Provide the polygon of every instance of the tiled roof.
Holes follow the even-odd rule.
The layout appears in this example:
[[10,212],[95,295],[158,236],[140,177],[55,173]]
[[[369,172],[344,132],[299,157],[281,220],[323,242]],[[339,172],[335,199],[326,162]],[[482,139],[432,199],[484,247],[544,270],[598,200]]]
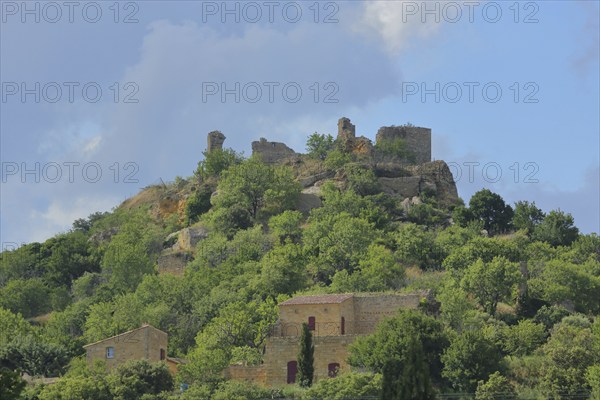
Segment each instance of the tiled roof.
[[344,302],[344,301],[353,297],[353,294],[328,294],[324,295],[302,296],[295,297],[279,304],[281,305],[292,305],[315,304],[335,304]]
[[111,340],[117,337],[130,334],[135,331],[141,330],[147,328],[151,328],[159,331],[166,334],[166,333],[148,324],[143,324],[141,327],[133,329],[129,331],[116,335],[91,343],[84,345],[83,348],[86,348],[93,345],[106,341]]

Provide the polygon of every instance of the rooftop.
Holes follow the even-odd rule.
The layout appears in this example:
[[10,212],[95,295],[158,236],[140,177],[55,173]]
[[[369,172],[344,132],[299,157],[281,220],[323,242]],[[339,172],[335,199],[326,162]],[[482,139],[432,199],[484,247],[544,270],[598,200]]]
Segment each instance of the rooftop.
[[166,333],[148,324],[143,324],[141,327],[130,330],[101,340],[91,343],[84,345],[83,348],[85,348],[99,343],[113,339],[120,336],[132,334],[130,333],[147,328],[151,328],[155,330],[157,330],[166,334]]
[[325,295],[299,296],[285,301],[279,304],[282,305],[292,305],[315,304],[334,304],[341,303],[353,297],[353,294],[327,294]]

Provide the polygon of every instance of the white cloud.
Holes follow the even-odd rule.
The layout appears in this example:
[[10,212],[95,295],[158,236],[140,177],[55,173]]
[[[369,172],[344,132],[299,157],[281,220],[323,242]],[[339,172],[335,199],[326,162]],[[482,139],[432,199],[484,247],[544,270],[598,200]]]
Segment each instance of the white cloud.
[[77,219],[84,218],[97,211],[108,211],[118,204],[118,197],[114,196],[95,196],[91,197],[83,196],[65,201],[65,199],[53,199],[48,207],[44,211],[32,210],[30,214],[28,223],[29,229],[28,236],[31,237],[31,241],[43,241],[52,236],[58,232],[63,232],[71,228],[73,222]]
[[440,23],[436,23],[431,17],[422,22],[420,15],[420,9],[422,2],[418,3],[413,1],[368,1],[364,3],[364,9],[362,15],[356,28],[358,32],[373,36],[383,41],[383,45],[390,54],[395,55],[407,48],[418,39],[427,38],[432,36],[438,32],[440,28]]

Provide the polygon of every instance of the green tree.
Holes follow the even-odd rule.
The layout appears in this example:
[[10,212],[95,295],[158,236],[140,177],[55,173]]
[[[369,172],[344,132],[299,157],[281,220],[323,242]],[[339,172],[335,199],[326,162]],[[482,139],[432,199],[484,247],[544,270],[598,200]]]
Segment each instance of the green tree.
[[472,294],[478,301],[485,311],[491,314],[495,314],[498,303],[508,299],[517,283],[521,280],[521,275],[518,264],[509,262],[506,258],[500,257],[495,257],[491,262],[486,263],[479,259],[467,269],[461,283],[461,287],[467,292]]
[[429,367],[429,374],[433,384],[442,384],[441,375],[442,366],[440,356],[449,343],[443,324],[435,319],[415,310],[403,310],[397,315],[378,324],[373,334],[363,337],[359,337],[350,347],[349,363],[353,366],[363,368],[368,368],[374,372],[381,373],[387,362],[391,360],[405,360],[410,351],[412,338],[417,338],[422,344],[425,362]]
[[0,325],[0,348],[7,344],[13,339],[18,336],[25,336],[33,331],[33,327],[18,313],[16,314],[6,309],[0,307],[0,321],[3,321]]
[[334,139],[331,135],[327,134],[319,134],[316,132],[308,137],[306,144],[306,149],[310,157],[320,160],[324,160],[327,156],[334,148]]
[[541,386],[550,398],[560,398],[573,397],[589,389],[585,376],[586,369],[598,361],[598,357],[594,350],[594,338],[590,328],[582,328],[568,324],[562,323],[555,326],[549,339],[541,349],[542,353],[545,357],[541,370],[542,379]]
[[400,138],[394,139],[378,140],[375,145],[376,152],[382,155],[402,158],[413,163],[415,162],[416,158],[415,154],[411,151],[408,148],[406,141]]
[[115,235],[109,243],[102,259],[102,271],[110,277],[109,281],[115,290],[122,293],[134,290],[141,281],[144,275],[154,272],[154,262],[158,254],[162,249],[162,233],[159,228],[155,226],[149,215],[143,209],[129,217],[126,223],[121,226],[119,233]]
[[478,382],[482,380],[487,380],[491,374],[501,369],[501,362],[502,356],[500,350],[496,344],[484,336],[483,332],[476,330],[466,330],[454,338],[451,343],[442,356],[442,361],[444,365],[443,376],[450,381],[452,385],[455,389],[467,392],[473,392],[476,388]]
[[344,400],[354,398],[364,398],[379,397],[381,394],[381,374],[375,374],[351,372],[347,372],[330,379],[322,379],[318,381],[310,388],[305,392],[305,396],[310,399]]
[[527,319],[519,321],[518,325],[513,325],[507,330],[505,339],[504,340],[504,348],[509,353],[516,356],[523,356],[532,354],[545,340],[546,334],[544,325],[537,323],[537,324]]
[[51,305],[48,300],[50,292],[48,287],[40,278],[33,278],[29,279],[16,279],[12,280],[4,287],[0,289],[0,306],[13,312],[22,314],[26,318],[36,316],[50,311]]
[[93,256],[88,237],[84,232],[78,230],[58,235],[50,239],[43,244],[42,252],[48,254],[44,261],[46,270],[45,279],[54,285],[70,287],[73,280],[81,276],[86,272],[99,272],[100,266],[95,257]]
[[570,301],[575,305],[575,309],[580,312],[597,314],[600,310],[600,278],[587,273],[583,266],[559,260],[551,260],[543,264],[543,270],[536,276],[529,279],[528,282],[529,291],[533,297],[541,299],[551,304],[559,304],[566,301]]
[[326,215],[310,223],[304,234],[305,250],[308,256],[311,269],[317,280],[328,283],[330,282],[335,272],[343,270],[353,271],[366,253],[371,243],[379,236],[379,232],[374,228],[373,224],[362,218],[354,218],[347,213],[343,212],[338,214]]
[[56,376],[62,373],[68,361],[68,356],[66,350],[60,346],[45,342],[31,334],[27,336],[19,336],[15,338],[6,345],[0,349],[0,366],[22,370],[32,376]]
[[155,395],[164,392],[171,392],[174,386],[174,380],[167,366],[164,362],[158,363],[151,363],[146,360],[131,360],[119,366],[107,379],[113,399],[118,400],[138,400],[144,395]]
[[21,378],[19,371],[14,371],[8,368],[0,367],[0,398],[6,400],[16,400],[20,398],[20,395],[27,383]]
[[241,163],[243,159],[242,154],[238,153],[231,149],[220,149],[218,150],[214,150],[210,152],[207,151],[203,152],[204,160],[199,162],[195,174],[200,179],[205,180],[212,177],[219,177],[223,171],[234,165]]
[[534,230],[544,219],[545,215],[542,210],[535,206],[535,202],[530,203],[527,201],[519,201],[515,203],[513,224],[516,229],[525,229],[530,235]]
[[269,219],[269,228],[282,244],[288,239],[297,244],[301,238],[302,234],[301,224],[304,218],[301,212],[293,210],[287,210],[282,213],[274,216]]
[[396,244],[396,253],[399,258],[406,263],[411,264],[415,264],[422,269],[426,269],[434,266],[432,258],[434,251],[434,240],[433,235],[422,227],[412,223],[405,223],[400,225],[395,236]]
[[396,256],[388,249],[381,245],[375,244],[371,244],[363,258],[361,258],[356,269],[353,273],[349,274],[347,270],[338,271],[333,277],[331,287],[333,291],[342,293],[347,292],[359,292],[363,291],[370,292],[382,291],[391,289],[395,290],[399,289],[404,285],[405,277],[405,269],[399,262]]
[[540,224],[535,227],[533,234],[534,239],[546,242],[554,246],[568,246],[578,238],[579,234],[579,230],[574,224],[574,220],[571,214],[566,214],[560,210],[552,210],[544,219]]
[[195,191],[186,199],[185,212],[186,219],[188,224],[194,223],[198,220],[199,216],[205,213],[210,209],[211,205],[210,201],[212,193],[211,188],[207,185],[202,185]]
[[517,400],[517,393],[513,384],[506,378],[502,376],[499,372],[491,374],[487,382],[479,381],[476,392],[475,400],[496,400],[500,399],[505,400]]
[[514,212],[512,208],[504,202],[501,196],[486,189],[482,189],[474,194],[469,201],[469,209],[475,219],[482,221],[486,230],[492,234],[506,232],[510,227]]
[[218,195],[213,199],[215,206],[222,208],[230,207],[237,204],[244,208],[252,218],[258,217],[260,211],[269,215],[275,215],[294,206],[301,189],[300,184],[294,179],[291,169],[285,166],[270,166],[255,158],[251,158],[224,171],[223,172],[217,189]]
[[344,172],[347,184],[347,188],[362,196],[370,195],[378,193],[380,190],[380,185],[374,173],[372,168],[371,168],[356,164],[348,164],[344,166]]
[[401,400],[405,399],[424,400],[432,400],[436,398],[432,388],[429,375],[429,369],[425,362],[422,344],[418,337],[410,337],[407,346],[407,351],[402,359],[390,359],[384,365],[383,369],[382,400]]
[[586,375],[586,379],[588,384],[591,388],[592,391],[591,396],[592,399],[600,398],[600,364],[591,366],[587,370]]
[[292,294],[304,288],[308,285],[308,275],[306,269],[306,260],[301,247],[302,246],[290,243],[281,246],[277,246],[261,259],[261,271],[260,280],[258,284],[259,288],[264,295],[275,297],[280,294]]
[[334,171],[342,167],[351,161],[350,155],[338,149],[334,149],[328,153],[324,161],[324,165],[326,169]]
[[300,339],[298,358],[298,378],[300,386],[305,387],[309,387],[312,385],[314,373],[314,347],[312,334],[307,323],[303,323]]

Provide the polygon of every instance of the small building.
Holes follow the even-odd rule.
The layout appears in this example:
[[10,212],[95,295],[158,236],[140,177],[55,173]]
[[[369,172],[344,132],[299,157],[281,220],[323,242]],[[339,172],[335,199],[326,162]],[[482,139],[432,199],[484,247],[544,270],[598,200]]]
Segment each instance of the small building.
[[384,318],[393,316],[401,309],[417,309],[422,300],[430,296],[428,290],[407,294],[390,293],[366,294],[333,294],[295,297],[279,304],[279,319],[266,341],[263,365],[248,367],[238,365],[229,367],[225,372],[226,378],[250,381],[269,386],[295,383],[298,370],[297,357],[299,350],[299,340],[303,323],[307,324],[313,335],[314,351],[314,381],[336,376],[339,371],[348,370],[348,346],[354,342],[357,337],[373,333],[378,323]]
[[169,363],[167,359],[167,354],[168,334],[148,324],[144,324],[139,328],[132,330],[83,346],[86,351],[86,360],[88,365],[92,365],[95,360],[104,360],[108,368],[112,369],[130,360],[147,360],[150,362],[156,362],[163,361],[167,362],[171,371],[176,370],[175,362]]

